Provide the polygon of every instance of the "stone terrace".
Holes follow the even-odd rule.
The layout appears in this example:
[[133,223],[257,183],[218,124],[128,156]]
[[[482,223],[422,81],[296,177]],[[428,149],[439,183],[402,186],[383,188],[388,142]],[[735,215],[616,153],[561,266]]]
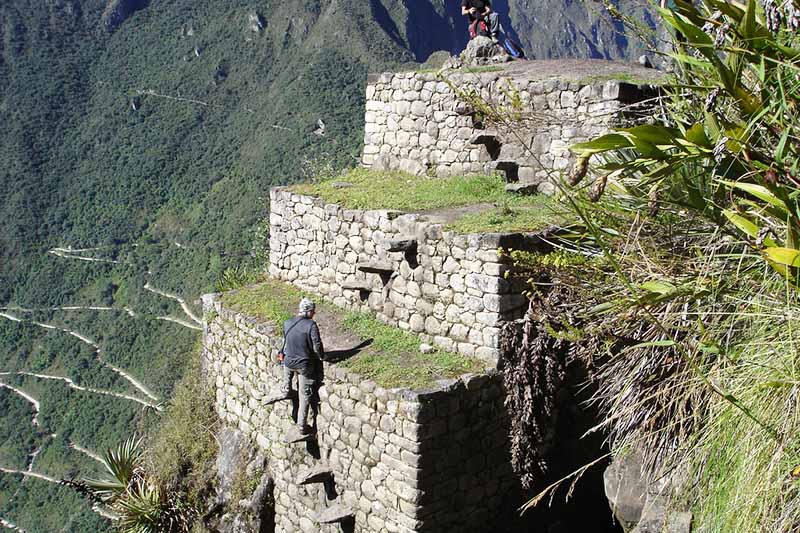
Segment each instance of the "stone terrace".
[[[607,132],[610,128],[628,125],[645,113],[647,106],[638,105],[657,94],[656,85],[663,82],[664,74],[632,63],[591,60],[560,60],[556,61],[516,61],[506,66],[469,72],[461,71],[445,72],[441,78],[435,73],[415,72],[373,74],[368,79],[362,163],[365,167],[379,169],[398,169],[421,175],[444,176],[504,172],[508,182],[526,186],[548,194],[554,192],[549,176],[568,168],[571,162],[570,145]],[[514,126],[513,132],[485,124],[470,106],[460,99],[454,88],[462,92],[472,92],[494,106],[509,105],[509,90],[518,92],[522,106],[519,110],[523,120]]]
[[435,214],[411,214],[388,210],[370,211],[346,209],[314,197],[301,195],[284,188],[272,188],[270,196],[270,275],[327,298],[340,307],[371,312],[383,321],[420,335],[421,339],[448,350],[494,362],[498,361],[500,328],[504,322],[520,318],[526,309],[528,300],[522,292],[524,288],[507,281],[508,260],[500,255],[498,248],[545,250],[547,246],[535,235],[493,233],[460,235],[445,230]]
[[[206,378],[216,391],[216,409],[222,420],[254,441],[266,457],[269,473],[274,480],[275,530],[279,533],[340,531],[340,525],[325,522],[340,519],[351,531],[367,533],[459,531],[481,533],[488,531],[509,497],[518,489],[510,464],[507,421],[501,375],[494,370],[482,375],[470,374],[441,382],[432,390],[385,389],[336,364],[325,364],[325,385],[319,390],[320,408],[313,420],[317,430],[314,442],[287,443],[286,436],[292,427],[297,402],[268,402],[279,390],[281,368],[275,358],[282,345],[282,334],[275,325],[225,307],[225,296],[208,295],[203,298],[206,320],[203,348],[203,370]],[[328,352],[351,350],[354,346],[330,343]],[[342,339],[321,323],[323,339]]]

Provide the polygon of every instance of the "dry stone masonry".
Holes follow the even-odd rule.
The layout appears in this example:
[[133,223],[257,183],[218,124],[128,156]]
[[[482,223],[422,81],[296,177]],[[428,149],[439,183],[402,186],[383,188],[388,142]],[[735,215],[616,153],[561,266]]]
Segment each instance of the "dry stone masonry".
[[[501,376],[493,370],[440,383],[434,391],[386,389],[342,367],[326,363],[318,410],[314,415],[316,438],[290,445],[285,438],[292,427],[296,401],[270,401],[280,390],[281,366],[275,362],[283,337],[274,325],[228,309],[218,294],[203,298],[205,318],[203,372],[216,391],[216,408],[224,423],[252,440],[265,459],[274,500],[274,532],[487,532],[518,502],[519,488],[510,466],[508,435],[509,422]],[[443,229],[449,213],[407,213],[385,210],[352,210],[282,188],[270,190],[270,275],[318,295],[343,308],[364,311],[447,350],[482,358],[494,368],[500,357],[500,327],[524,315],[528,302],[521,287],[506,278],[510,266],[498,249],[508,248],[547,252],[549,246],[538,236],[515,234],[457,234]],[[550,175],[570,165],[569,145],[631,120],[630,106],[645,100],[658,74],[640,67],[602,61],[515,62],[501,70],[450,74],[447,81],[432,74],[414,72],[371,76],[368,86],[363,164],[367,167],[404,170],[433,177],[502,171],[514,187],[551,193]],[[512,132],[499,130],[485,121],[465,93],[472,93],[493,104],[507,105],[518,95],[523,123]],[[643,80],[633,84],[618,80],[634,77]],[[272,530],[273,524],[262,524],[261,530]]]
[[503,322],[518,318],[526,311],[527,301],[520,287],[513,286],[504,276],[509,267],[499,248],[529,249],[544,246],[536,237],[517,234],[478,234],[460,235],[443,230],[436,217],[383,210],[375,211],[350,210],[281,188],[273,188],[270,197],[270,275],[327,298],[340,307],[372,312],[385,322],[420,335],[423,340],[449,350],[495,362],[499,355],[499,329]]
[[204,296],[204,310],[207,322],[204,334],[203,368],[206,378],[216,389],[216,408],[223,421],[251,438],[266,458],[267,469],[274,482],[275,531],[281,533],[341,531],[339,523],[327,524],[351,517],[347,531],[378,533],[399,532],[487,532],[510,491],[516,490],[509,461],[507,442],[507,417],[503,404],[502,381],[499,374],[469,375],[442,383],[437,390],[420,392],[398,389],[385,389],[333,364],[325,364],[325,385],[321,388],[316,443],[285,444],[284,437],[293,424],[291,401],[266,405],[266,399],[278,392],[281,368],[275,361],[283,339],[273,324],[261,322],[226,308],[217,295]]
[[[368,80],[362,165],[377,169],[398,169],[421,175],[442,176],[504,172],[508,182],[546,193],[554,192],[553,185],[548,178],[568,168],[571,162],[569,146],[640,118],[662,75],[656,71],[632,64],[602,61],[561,60],[514,62],[505,67],[471,72],[457,71],[441,74],[419,72],[385,73],[371,76]],[[510,108],[511,98],[518,95],[521,106],[516,111],[522,119],[511,131],[484,123],[480,115],[459,93],[473,94],[494,106]]]

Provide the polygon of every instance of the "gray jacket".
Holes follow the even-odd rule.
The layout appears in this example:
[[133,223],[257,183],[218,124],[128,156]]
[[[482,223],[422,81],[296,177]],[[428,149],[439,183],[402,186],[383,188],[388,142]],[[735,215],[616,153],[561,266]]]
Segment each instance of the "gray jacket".
[[283,351],[285,355],[284,364],[288,369],[299,369],[305,367],[309,361],[322,360],[325,355],[318,326],[313,320],[303,317],[295,317],[284,322],[285,347]]

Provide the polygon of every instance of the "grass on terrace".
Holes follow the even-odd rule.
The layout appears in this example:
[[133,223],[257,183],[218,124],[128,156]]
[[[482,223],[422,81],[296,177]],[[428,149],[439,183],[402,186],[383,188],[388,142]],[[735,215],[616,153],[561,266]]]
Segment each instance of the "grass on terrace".
[[[543,195],[526,196],[509,193],[504,190],[505,182],[500,176],[462,176],[446,178],[432,178],[395,171],[375,171],[364,169],[353,169],[340,175],[317,182],[293,186],[293,190],[299,193],[323,198],[327,202],[338,204],[351,209],[391,209],[410,212],[417,212],[468,206],[479,206],[465,214],[450,221],[445,229],[462,233],[535,231],[550,225],[563,222],[567,211],[558,201]],[[335,186],[344,183],[350,185],[346,187]]]
[[[419,350],[420,341],[417,336],[382,323],[368,314],[347,311],[316,299],[319,313],[316,320],[320,323],[325,344],[325,329],[330,328],[343,330],[365,341],[372,340],[371,344],[356,355],[336,364],[347,368],[385,388],[407,388],[418,390],[435,387],[437,379],[454,378],[467,373],[478,373],[484,371],[486,364],[480,360],[438,350],[431,354],[422,354]],[[274,280],[268,280],[262,283],[225,294],[222,299],[225,306],[249,316],[273,322],[279,326],[295,314],[297,303],[304,293],[289,284]]]

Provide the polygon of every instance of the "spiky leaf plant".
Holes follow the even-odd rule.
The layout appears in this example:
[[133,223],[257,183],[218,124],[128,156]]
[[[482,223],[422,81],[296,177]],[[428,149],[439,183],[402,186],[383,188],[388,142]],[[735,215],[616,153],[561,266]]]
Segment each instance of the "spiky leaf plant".
[[103,464],[111,477],[101,480],[85,480],[80,484],[90,490],[90,499],[102,501],[115,519],[115,527],[125,533],[187,533],[196,514],[190,506],[185,503],[181,495],[167,490],[155,477],[148,474],[143,467],[142,437],[132,436],[116,448],[107,450],[103,457]]
[[[644,453],[647,473],[652,479],[671,478],[678,497],[693,508],[699,531],[796,531],[800,520],[800,444],[795,431],[800,417],[800,321],[798,289],[800,265],[800,48],[798,3],[790,0],[779,5],[769,1],[703,0],[693,3],[677,0],[677,9],[661,11],[676,36],[672,55],[680,83],[664,92],[662,120],[620,130],[574,147],[581,165],[572,175],[581,176],[589,157],[596,163],[590,170],[604,187],[570,178],[569,183],[587,188],[586,195],[565,189],[583,224],[563,236],[562,246],[594,257],[579,268],[559,268],[557,279],[580,289],[580,325],[586,340],[574,343],[575,352],[597,363],[594,378],[599,388],[595,398],[606,418],[599,426],[618,455],[634,447]],[[527,257],[517,262],[536,269]],[[547,319],[557,322],[563,318],[556,314]]]

